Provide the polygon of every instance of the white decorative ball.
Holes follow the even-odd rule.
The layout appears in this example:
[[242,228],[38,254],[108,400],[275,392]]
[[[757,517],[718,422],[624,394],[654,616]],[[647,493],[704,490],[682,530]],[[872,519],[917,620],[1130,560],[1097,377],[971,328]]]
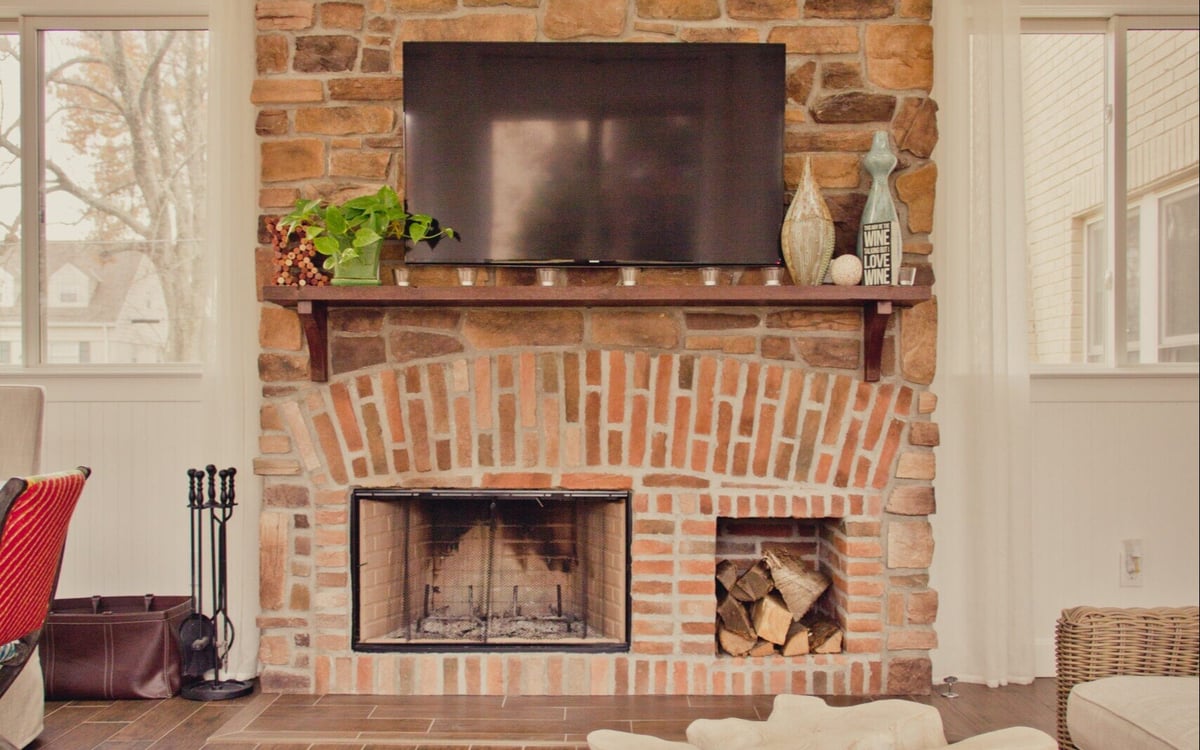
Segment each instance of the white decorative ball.
[[863,270],[861,261],[855,254],[844,254],[833,259],[830,268],[830,275],[834,284],[843,286],[856,285],[861,281]]

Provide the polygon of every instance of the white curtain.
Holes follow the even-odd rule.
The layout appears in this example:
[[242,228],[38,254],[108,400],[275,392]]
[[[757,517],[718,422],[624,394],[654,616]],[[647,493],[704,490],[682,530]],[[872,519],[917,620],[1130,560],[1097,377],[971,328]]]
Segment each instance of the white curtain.
[[209,241],[211,254],[209,352],[203,376],[205,424],[203,461],[238,469],[236,480],[237,509],[230,521],[227,568],[229,614],[236,628],[236,639],[221,677],[245,679],[257,676],[258,628],[258,519],[261,501],[261,480],[252,473],[257,446],[260,387],[256,368],[258,306],[254,268],[254,242],[257,220],[257,158],[251,90],[254,67],[254,4],[240,0],[209,0],[210,48],[209,89]]
[[933,521],[937,546],[930,584],[939,591],[938,647],[933,654],[935,683],[952,674],[965,681],[995,685],[1031,681],[1034,675],[1032,605],[1029,397],[1026,319],[1019,17],[1018,0],[963,0],[936,4],[934,18],[940,142],[935,157],[940,171],[935,242],[936,293],[939,307],[938,374],[933,386],[940,399],[935,417],[941,428],[936,487],[938,509]]

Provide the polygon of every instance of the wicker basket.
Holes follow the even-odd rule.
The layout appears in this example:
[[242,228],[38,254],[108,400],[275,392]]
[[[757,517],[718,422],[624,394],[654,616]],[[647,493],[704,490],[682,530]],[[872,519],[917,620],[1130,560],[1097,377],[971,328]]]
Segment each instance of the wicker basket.
[[1064,610],[1056,626],[1057,698],[1057,736],[1062,750],[1075,750],[1066,725],[1067,700],[1072,687],[1077,683],[1120,675],[1197,676],[1200,665],[1200,607],[1166,607],[1146,609],[1122,608],[1103,608],[1082,606]]

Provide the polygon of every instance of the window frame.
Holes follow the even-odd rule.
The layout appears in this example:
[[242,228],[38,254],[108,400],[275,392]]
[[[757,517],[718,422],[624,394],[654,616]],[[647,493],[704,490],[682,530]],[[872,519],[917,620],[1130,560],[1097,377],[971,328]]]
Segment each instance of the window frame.
[[44,52],[38,38],[43,31],[68,30],[92,31],[119,30],[190,30],[210,32],[210,17],[201,13],[161,13],[143,9],[124,16],[112,10],[106,14],[23,15],[15,20],[0,19],[0,32],[17,32],[22,56],[20,75],[21,188],[20,289],[20,365],[2,365],[4,370],[13,369],[40,374],[174,374],[195,375],[203,371],[203,362],[169,363],[93,363],[68,365],[50,363],[46,326],[47,311],[43,307],[44,298],[49,292],[49,280],[43,260],[44,244],[43,219],[45,215],[45,89],[43,80]]
[[[1189,30],[1200,28],[1200,15],[1187,14],[1182,7],[1169,2],[1162,8],[1138,8],[1111,4],[1106,7],[1092,5],[1076,16],[1071,6],[1027,0],[1022,3],[1021,34],[1049,34],[1082,33],[1103,35],[1105,48],[1104,115],[1104,191],[1098,219],[1102,222],[1110,293],[1106,307],[1104,351],[1098,361],[1092,361],[1090,349],[1090,294],[1086,293],[1082,303],[1085,310],[1082,362],[1064,365],[1029,362],[1032,374],[1065,374],[1167,371],[1200,372],[1200,363],[1158,362],[1163,300],[1157,237],[1147,245],[1147,233],[1159,223],[1157,215],[1145,222],[1146,195],[1129,196],[1127,187],[1128,163],[1128,35],[1130,31]],[[1125,329],[1127,264],[1124,239],[1131,207],[1140,211],[1140,268],[1154,272],[1148,280],[1145,273],[1140,280],[1140,328],[1143,342],[1151,334],[1153,347],[1130,345]],[[1176,183],[1152,191],[1154,210],[1163,196],[1197,187],[1195,176],[1189,181]],[[1147,316],[1147,291],[1153,291],[1153,314]],[[1096,215],[1084,218],[1082,230],[1096,220]],[[1145,255],[1152,246],[1154,258],[1148,267]],[[1082,253],[1085,264],[1089,261],[1086,245]]]
[[[1187,184],[1156,192],[1147,197],[1147,206],[1153,210],[1153,219],[1159,230],[1152,237],[1158,241],[1153,257],[1155,272],[1152,282],[1158,290],[1156,299],[1157,309],[1152,317],[1154,322],[1153,345],[1159,352],[1159,357],[1163,349],[1173,349],[1200,345],[1200,333],[1170,335],[1166,332],[1168,315],[1166,252],[1162,245],[1164,238],[1162,231],[1164,204],[1176,199],[1185,199],[1191,194],[1200,194],[1200,180]],[[1143,235],[1143,244],[1147,236]]]

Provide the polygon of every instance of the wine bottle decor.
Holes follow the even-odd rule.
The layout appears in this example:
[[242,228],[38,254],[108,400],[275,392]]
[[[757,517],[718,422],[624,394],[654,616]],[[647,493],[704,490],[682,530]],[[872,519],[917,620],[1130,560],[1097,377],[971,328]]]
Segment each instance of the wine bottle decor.
[[820,193],[812,173],[810,157],[805,157],[802,175],[782,225],[781,242],[784,260],[795,285],[820,285],[825,278],[834,249],[834,224],[828,207]]
[[888,135],[885,131],[876,131],[871,148],[862,162],[872,179],[858,234],[856,251],[863,264],[863,285],[899,284],[898,273],[902,260],[902,237],[895,204],[890,191],[888,180],[890,174],[897,164],[897,158],[889,148]]

